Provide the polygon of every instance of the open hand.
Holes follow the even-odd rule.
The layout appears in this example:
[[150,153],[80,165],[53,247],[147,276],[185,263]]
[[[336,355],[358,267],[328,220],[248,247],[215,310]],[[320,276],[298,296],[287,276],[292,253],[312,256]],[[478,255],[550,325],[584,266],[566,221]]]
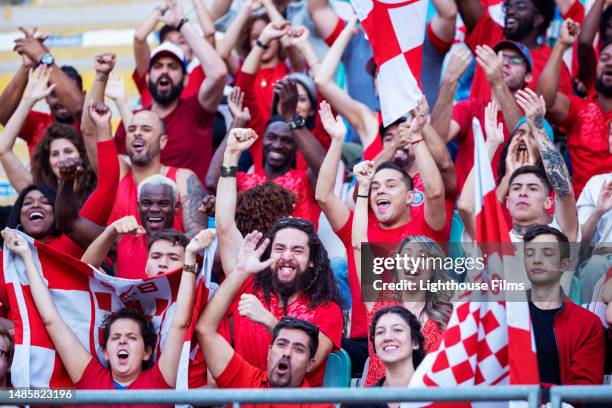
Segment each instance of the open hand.
[[320,104],[320,108],[319,113],[322,124],[325,130],[332,139],[339,141],[344,141],[347,133],[347,128],[343,121],[339,115],[334,118],[331,108],[328,102],[322,101]]
[[265,239],[258,247],[257,244],[261,241],[263,234],[257,231],[250,232],[252,233],[247,234],[240,249],[238,257],[238,263],[235,268],[244,272],[250,275],[255,274],[271,266],[278,258],[271,256],[268,260],[262,261],[260,259],[270,243],[270,239]]

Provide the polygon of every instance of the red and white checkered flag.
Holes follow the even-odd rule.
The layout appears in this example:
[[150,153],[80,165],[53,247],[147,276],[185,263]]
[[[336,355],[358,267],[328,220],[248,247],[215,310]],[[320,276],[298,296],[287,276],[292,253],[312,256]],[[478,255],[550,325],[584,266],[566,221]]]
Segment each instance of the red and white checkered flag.
[[363,26],[372,47],[374,60],[379,70],[377,79],[383,123],[387,126],[416,107],[418,101],[422,94],[420,88],[420,77],[422,62],[422,48],[425,32],[428,1],[424,0],[350,0]]
[[[97,355],[101,362],[105,362],[101,347],[102,334],[100,329],[102,321],[106,314],[126,306],[135,308],[150,316],[158,336],[156,356],[164,342],[174,315],[176,298],[178,292],[182,270],[142,280],[122,279],[102,274],[87,264],[58,252],[24,234],[24,238],[29,244],[37,267],[46,282],[53,300],[61,316],[88,351]],[[15,324],[15,349],[11,372],[13,387],[69,387],[73,385],[58,356],[41,320],[31,295],[26,270],[21,258],[4,248],[4,272],[10,308],[9,317]],[[208,299],[209,289],[214,287],[209,278],[216,243],[216,239],[204,254],[203,270],[198,281],[198,295],[195,311]],[[177,379],[177,388],[187,388],[187,370],[191,345],[191,330],[184,343]]]
[[[426,356],[412,378],[411,386],[460,386],[514,384],[539,384],[537,361],[526,294],[520,300],[514,292],[512,301],[475,301],[456,303],[438,350]],[[491,276],[497,279],[505,279],[504,272],[512,271],[515,259],[507,228],[495,190],[495,184],[489,158],[479,122],[474,118],[473,125],[475,142],[474,181],[477,243],[486,255],[487,268],[473,277],[467,277],[467,281],[491,282]],[[492,290],[489,295],[495,297]]]

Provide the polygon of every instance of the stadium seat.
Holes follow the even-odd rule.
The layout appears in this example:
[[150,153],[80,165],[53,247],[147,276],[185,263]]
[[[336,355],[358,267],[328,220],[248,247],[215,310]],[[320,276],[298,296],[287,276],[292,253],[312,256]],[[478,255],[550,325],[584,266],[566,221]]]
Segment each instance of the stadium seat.
[[329,355],[326,368],[323,384],[324,387],[349,387],[351,379],[351,362],[348,354],[345,350],[341,349],[339,351],[333,352]]

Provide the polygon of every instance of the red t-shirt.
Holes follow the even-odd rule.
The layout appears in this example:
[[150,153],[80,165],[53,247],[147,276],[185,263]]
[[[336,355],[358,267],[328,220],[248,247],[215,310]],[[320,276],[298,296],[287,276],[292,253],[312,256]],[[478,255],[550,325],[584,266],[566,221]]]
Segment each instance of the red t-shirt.
[[148,242],[147,235],[136,235],[126,234],[121,237],[117,245],[117,277],[127,279],[143,279],[147,277],[145,270],[148,257]]
[[[34,150],[43,137],[48,127],[54,122],[53,118],[50,114],[36,111],[30,111],[22,128],[19,133],[20,138],[27,142],[30,158],[32,158]],[[80,133],[80,121],[76,120],[71,124]]]
[[[131,169],[121,180],[118,187],[115,201],[112,207],[112,211],[108,219],[108,224],[126,216],[133,215],[142,226],[142,222],[139,217],[138,200],[138,190]],[[183,232],[184,230],[182,223],[182,208],[180,204],[180,196],[172,227],[177,230]],[[174,167],[168,167],[165,176],[176,183],[176,176],[179,169]]]
[[[296,201],[293,213],[293,216],[305,219],[312,222],[317,229],[321,210],[316,201],[307,175],[305,171],[292,169],[283,175],[272,180],[276,184],[292,192],[296,195]],[[269,181],[263,169],[259,169],[252,173],[247,173],[239,172],[237,175],[237,181],[238,191],[246,190],[265,183]]]
[[[212,157],[212,130],[214,114],[206,111],[201,107],[196,94],[186,99],[179,98],[176,108],[167,116],[163,120],[168,140],[166,147],[161,151],[161,160],[164,165],[192,169],[203,183]],[[121,122],[115,136],[118,152],[126,155],[126,132],[122,122]],[[145,110],[151,109],[149,105]]]
[[569,108],[568,115],[562,126],[567,132],[567,142],[570,160],[573,170],[573,184],[576,198],[578,197],[587,181],[594,175],[612,171],[612,155],[609,150],[609,128],[612,117],[612,112],[604,112],[601,108],[596,97],[589,100],[584,100],[575,96],[569,96]]
[[[234,349],[250,364],[262,370],[266,370],[268,347],[271,343],[271,336],[263,326],[250,320],[249,318],[240,316],[237,308],[240,297],[243,293],[254,294],[269,312],[273,314],[276,319],[280,320],[285,314],[277,295],[271,294],[270,304],[266,303],[261,290],[255,290],[253,278],[249,278],[243,286],[228,310],[228,315],[232,315],[233,323],[233,331]],[[295,317],[312,323],[319,327],[320,331],[328,337],[334,345],[334,350],[338,350],[341,346],[343,323],[342,311],[336,303],[331,302],[311,308],[308,305],[308,300],[304,295],[300,295],[297,299],[287,306],[287,316]],[[313,386],[322,386],[327,359],[313,371],[306,375],[307,382]]]
[[[201,85],[205,78],[205,75],[201,66],[202,65],[197,65],[192,71],[187,74],[187,82],[180,96],[182,99],[186,99],[194,95],[198,94]],[[139,77],[136,70],[133,71],[132,78],[140,95],[142,106],[150,106],[153,102],[153,100],[147,85],[146,75]]]
[[[92,357],[80,379],[75,385],[76,389],[85,390],[91,390],[95,389],[102,390],[116,390],[110,369],[105,368],[96,357]],[[152,368],[142,371],[140,375],[126,388],[130,390],[141,389],[174,389],[165,381],[156,361]],[[155,405],[114,405],[113,407],[121,408],[138,407],[148,407],[146,408],[160,407]],[[173,407],[169,404],[168,408]]]
[[[340,229],[335,231],[337,235],[344,245],[347,253],[348,269],[348,282],[351,294],[352,303],[350,337],[353,338],[367,337],[368,330],[367,311],[363,301],[353,253],[352,238],[353,213],[352,212],[346,222]],[[448,242],[446,227],[439,231],[434,231],[423,218],[420,222],[415,219],[411,222],[403,226],[390,229],[383,229],[374,217],[369,217],[368,230],[368,242],[396,242],[399,244],[405,237],[413,235],[424,235],[437,242]]]
[[[459,125],[460,129],[456,137],[458,144],[458,149],[455,161],[457,182],[457,191],[462,191],[463,186],[474,164],[474,137],[472,127],[472,119],[475,117],[479,119],[480,123],[484,125],[485,121],[485,110],[488,102],[474,98],[470,98],[456,104],[453,109],[452,119]],[[501,157],[501,149],[498,149],[492,161],[492,167],[495,180],[497,177],[497,167]],[[504,135],[504,142],[510,138],[510,133],[503,119],[502,113],[498,112],[497,120],[503,123]],[[487,138],[486,132],[483,132],[483,137]]]
[[[493,48],[496,44],[505,39],[503,27],[494,22],[487,11],[485,11],[472,31],[466,37],[465,43],[475,55],[475,50],[477,45],[487,45]],[[552,51],[550,47],[545,45],[530,51],[533,62],[532,73],[533,79],[527,86],[535,91],[539,77],[547,62]],[[484,71],[477,65],[473,80],[470,96],[480,100],[488,101],[491,97],[491,90]],[[559,82],[559,91],[567,95],[571,95],[573,88],[569,72],[565,64],[562,64]]]
[[[265,389],[272,388],[269,382],[266,371],[257,368],[247,363],[236,351],[232,358],[223,372],[215,379],[216,383],[219,388],[246,388]],[[334,404],[259,404],[255,405],[241,404],[241,407],[248,408],[294,408],[299,407],[304,408],[315,407],[322,408],[327,407],[332,408]],[[310,388],[308,383],[305,379],[300,388]]]

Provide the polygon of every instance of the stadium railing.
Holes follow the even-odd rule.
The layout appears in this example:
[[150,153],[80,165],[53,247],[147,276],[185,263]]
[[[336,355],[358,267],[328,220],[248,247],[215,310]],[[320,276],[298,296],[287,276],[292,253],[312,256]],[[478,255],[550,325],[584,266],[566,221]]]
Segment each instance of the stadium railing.
[[[512,401],[525,401],[530,408],[540,407],[541,389],[537,386],[494,386],[492,387],[473,387],[389,388],[319,388],[314,393],[312,389],[205,389],[183,390],[133,390],[118,392],[114,390],[102,390],[72,391],[69,399],[54,399],[47,393],[36,396],[30,391],[22,393],[0,390],[0,405],[143,405],[167,405],[178,404],[207,405],[233,404],[233,408],[239,408],[241,404],[318,403],[353,404],[381,403],[393,401],[411,402]],[[600,386],[557,386],[550,389],[551,408],[561,408],[562,401],[589,402],[612,402],[612,385]]]

